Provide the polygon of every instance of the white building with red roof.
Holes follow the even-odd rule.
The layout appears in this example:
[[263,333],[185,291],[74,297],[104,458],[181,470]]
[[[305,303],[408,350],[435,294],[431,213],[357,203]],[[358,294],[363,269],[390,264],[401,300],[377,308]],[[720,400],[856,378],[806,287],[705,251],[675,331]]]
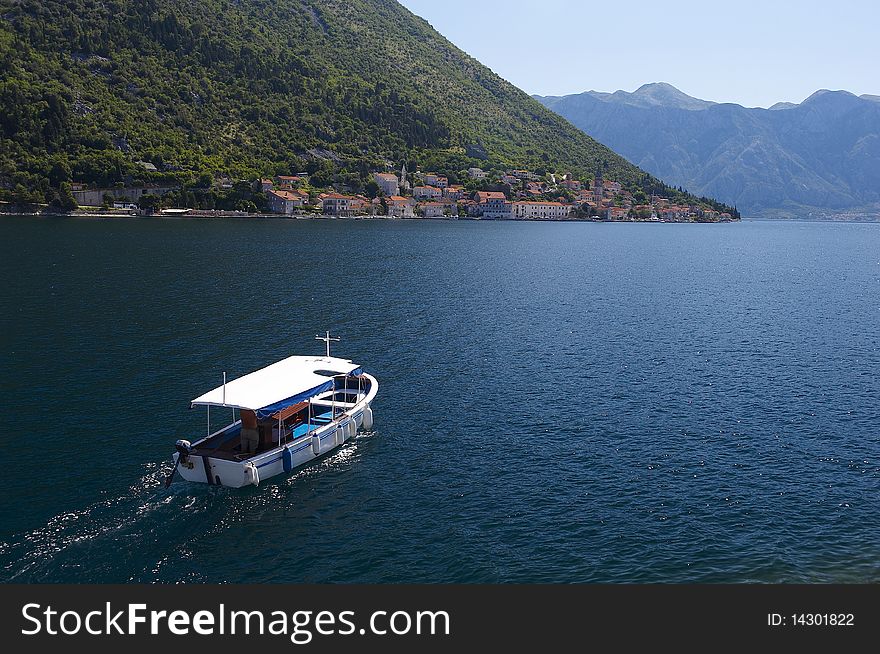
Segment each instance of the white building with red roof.
[[504,200],[507,198],[503,192],[489,191],[476,191],[473,196],[473,200],[478,203],[484,203],[494,199],[497,200]]
[[460,185],[450,185],[443,189],[443,197],[454,201],[461,200],[464,196],[464,187]]
[[351,216],[364,203],[356,197],[336,193],[332,193],[324,196],[322,203],[322,210],[325,215],[342,216]]
[[290,189],[298,187],[304,180],[299,176],[278,176],[276,179],[278,187],[282,189]]
[[434,186],[442,189],[448,187],[448,181],[447,177],[439,175],[435,173],[426,173],[424,176],[425,185],[430,186]]
[[571,210],[571,206],[558,202],[521,201],[512,203],[512,216],[514,219],[529,220],[550,220],[567,218]]
[[390,217],[405,218],[410,218],[414,217],[414,202],[412,198],[397,195],[393,195],[386,198],[387,214]]
[[418,205],[418,207],[421,211],[423,216],[426,218],[438,218],[444,216],[444,211],[447,206],[445,203],[439,202],[426,202]]
[[442,190],[437,187],[427,185],[423,186],[417,186],[413,187],[413,196],[418,199],[422,199],[426,198],[431,199],[439,199],[442,195]]
[[389,173],[374,173],[374,180],[380,188],[385,196],[392,196],[399,195],[399,181],[396,175]]
[[294,213],[295,209],[300,208],[307,204],[309,199],[308,194],[299,191],[281,190],[271,190],[267,192],[268,201],[270,212],[287,215]]

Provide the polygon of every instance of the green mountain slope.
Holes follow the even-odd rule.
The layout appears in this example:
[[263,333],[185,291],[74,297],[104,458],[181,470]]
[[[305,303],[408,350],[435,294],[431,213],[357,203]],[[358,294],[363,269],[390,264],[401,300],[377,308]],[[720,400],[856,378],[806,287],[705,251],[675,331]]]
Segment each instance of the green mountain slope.
[[[242,178],[306,170],[325,182],[343,182],[356,189],[372,168],[405,160],[422,167],[454,172],[473,166],[511,166],[574,172],[587,179],[600,161],[606,164],[605,176],[630,186],[663,191],[659,182],[598,143],[452,45],[425,22],[392,0],[47,0],[0,0],[0,186],[7,198],[52,197],[55,189],[70,180],[105,185],[121,181],[178,181],[190,185],[217,173]],[[138,160],[156,163],[158,172],[147,172]]]

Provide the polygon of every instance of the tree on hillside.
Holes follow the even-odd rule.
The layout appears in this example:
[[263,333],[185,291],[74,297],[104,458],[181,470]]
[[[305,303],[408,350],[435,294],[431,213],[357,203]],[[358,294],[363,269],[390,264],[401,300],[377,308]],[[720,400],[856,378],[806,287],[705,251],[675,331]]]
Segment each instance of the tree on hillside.
[[365,194],[368,198],[373,199],[377,197],[380,193],[380,188],[378,184],[373,180],[371,180],[364,185],[364,190]]
[[78,208],[78,205],[72,193],[70,182],[62,182],[57,192],[53,192],[53,197],[50,204],[59,208],[65,211],[72,211]]
[[139,208],[148,212],[149,213],[154,213],[160,209],[162,205],[162,200],[158,195],[152,194],[143,194],[138,201]]

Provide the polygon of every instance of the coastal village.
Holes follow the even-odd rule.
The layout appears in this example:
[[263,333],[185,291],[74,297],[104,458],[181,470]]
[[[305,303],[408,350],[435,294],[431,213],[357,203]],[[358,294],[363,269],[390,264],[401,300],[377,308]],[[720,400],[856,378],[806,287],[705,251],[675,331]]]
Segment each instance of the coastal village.
[[[369,194],[350,194],[312,187],[306,172],[256,180],[252,185],[252,192],[264,194],[266,210],[272,214],[294,217],[318,216],[356,218],[524,220],[588,220],[686,222],[715,222],[733,220],[731,214],[719,212],[697,204],[678,204],[666,198],[628,191],[617,181],[605,178],[599,169],[589,181],[576,180],[572,174],[539,173],[516,169],[490,174],[475,166],[467,170],[466,184],[451,184],[447,176],[433,172],[407,172],[405,163],[399,171],[374,171]],[[152,186],[104,189],[92,189],[77,184],[71,191],[79,207],[97,206],[132,212],[160,213],[168,215],[213,215],[215,211],[179,208],[163,208],[158,199],[178,188]],[[216,182],[220,188],[231,188],[233,180],[221,179]]]
[[271,211],[278,214],[295,215],[311,207],[328,216],[346,217],[363,216],[384,216],[395,218],[522,220],[573,220],[577,219],[674,221],[681,222],[731,220],[731,214],[715,212],[695,205],[677,205],[662,197],[644,198],[641,203],[617,181],[605,179],[599,170],[590,182],[581,182],[568,173],[558,176],[552,173],[541,176],[529,170],[508,170],[494,178],[480,168],[469,168],[468,179],[489,182],[500,190],[468,192],[463,184],[450,184],[446,176],[433,172],[408,174],[405,164],[399,172],[374,172],[373,177],[379,191],[376,197],[330,193],[310,194],[300,188],[308,182],[305,174],[261,180],[262,190],[267,193]]

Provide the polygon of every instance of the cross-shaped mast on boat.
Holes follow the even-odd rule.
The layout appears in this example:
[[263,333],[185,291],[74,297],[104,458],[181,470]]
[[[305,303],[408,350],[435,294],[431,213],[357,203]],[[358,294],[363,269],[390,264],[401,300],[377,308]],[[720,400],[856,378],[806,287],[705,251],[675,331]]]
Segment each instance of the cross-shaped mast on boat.
[[327,330],[324,336],[316,335],[314,339],[324,341],[326,345],[326,356],[330,358],[330,342],[340,342],[340,337],[331,337],[329,330]]

